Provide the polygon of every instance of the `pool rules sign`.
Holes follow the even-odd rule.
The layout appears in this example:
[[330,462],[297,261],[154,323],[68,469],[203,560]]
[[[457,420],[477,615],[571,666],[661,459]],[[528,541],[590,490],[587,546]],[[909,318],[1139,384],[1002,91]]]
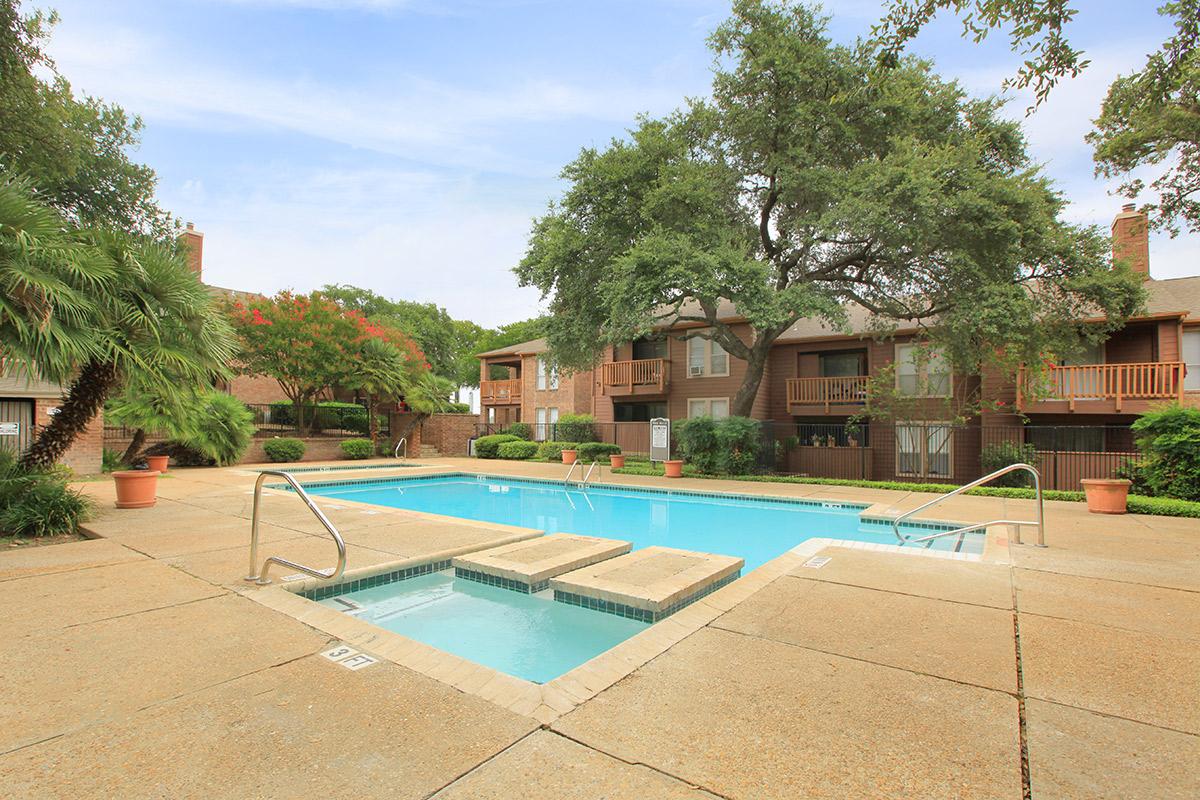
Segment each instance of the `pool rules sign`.
[[665,461],[670,459],[670,420],[665,418],[655,418],[650,421],[651,430],[650,461]]

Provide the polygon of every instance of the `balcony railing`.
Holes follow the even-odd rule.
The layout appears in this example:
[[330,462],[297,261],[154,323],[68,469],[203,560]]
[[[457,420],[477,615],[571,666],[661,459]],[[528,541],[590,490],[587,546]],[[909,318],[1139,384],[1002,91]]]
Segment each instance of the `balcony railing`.
[[[1019,408],[1023,409],[1040,401],[1068,401],[1069,410],[1074,411],[1078,402],[1101,401],[1111,403],[1116,413],[1121,411],[1126,400],[1140,401],[1182,399],[1186,366],[1181,362],[1144,362],[1051,366],[1048,371],[1046,396],[1031,398],[1021,395],[1018,399]],[[1025,370],[1021,369],[1017,382],[1020,387],[1027,387]]]
[[787,405],[822,406],[827,413],[832,406],[859,404],[864,403],[867,397],[869,376],[862,375],[856,376],[796,378],[787,380]]
[[669,379],[669,360],[657,358],[610,362],[601,365],[601,389],[607,394],[634,394],[640,388],[646,393],[660,393],[665,392]]
[[509,380],[489,380],[481,381],[481,403],[497,405],[514,404],[519,403],[522,395],[521,379],[511,379]]

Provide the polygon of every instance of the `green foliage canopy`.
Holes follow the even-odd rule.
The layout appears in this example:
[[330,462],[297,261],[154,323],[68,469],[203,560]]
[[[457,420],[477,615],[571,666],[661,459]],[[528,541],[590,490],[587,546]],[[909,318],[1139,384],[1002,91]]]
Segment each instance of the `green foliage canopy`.
[[[772,343],[799,318],[818,317],[844,329],[847,302],[866,308],[880,334],[902,324],[930,327],[958,372],[976,372],[984,361],[1013,373],[1020,362],[1041,363],[1043,355],[1079,345],[1079,319],[1104,313],[1115,327],[1141,303],[1140,286],[1125,270],[1109,270],[1107,241],[1097,233],[1062,221],[1064,202],[1028,156],[1018,124],[1000,118],[998,100],[971,100],[957,84],[939,79],[924,62],[904,58],[891,70],[875,71],[864,49],[834,45],[827,36],[825,20],[808,7],[738,0],[731,16],[709,39],[716,58],[711,102],[698,100],[665,119],[642,119],[629,136],[602,150],[587,148],[563,170],[567,191],[534,226],[527,253],[515,271],[522,284],[536,286],[550,299],[549,338],[553,354],[564,368],[593,366],[606,345],[623,343],[656,329],[693,325],[683,336],[710,338],[747,364],[746,377],[732,401],[731,413],[749,417]],[[718,310],[729,300],[751,331],[742,336]]]

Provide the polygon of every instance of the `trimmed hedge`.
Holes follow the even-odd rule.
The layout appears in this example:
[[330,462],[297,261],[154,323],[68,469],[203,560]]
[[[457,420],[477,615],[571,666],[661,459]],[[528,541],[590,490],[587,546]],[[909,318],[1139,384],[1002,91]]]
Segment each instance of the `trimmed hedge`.
[[[722,475],[702,473],[686,463],[682,470],[686,477],[765,483],[787,483],[853,487],[944,494],[960,487],[954,485],[878,481],[762,475]],[[1170,498],[1129,495],[1127,506],[1129,513],[1177,517],[1200,518],[1200,502],[1181,500]],[[1035,493],[1031,488],[978,487],[963,493],[970,495],[1019,499],[1035,499]],[[624,468],[614,469],[613,473],[640,476],[663,476],[663,467],[640,461],[626,464]],[[1085,502],[1083,491],[1044,490],[1044,500],[1074,502]]]
[[555,441],[546,441],[539,444],[537,451],[537,458],[547,460],[561,460],[562,450],[577,449],[581,446],[577,442]]
[[343,453],[347,459],[355,460],[368,459],[372,454],[372,444],[370,440],[366,439],[348,439],[341,442],[340,446]]
[[262,448],[271,462],[289,462],[298,461],[304,454],[306,447],[305,443],[299,439],[278,437],[265,441]]
[[498,452],[499,446],[507,442],[520,441],[519,437],[508,434],[496,434],[480,437],[475,440],[475,456],[482,459],[494,459],[499,457]]
[[535,455],[538,449],[538,444],[530,441],[519,440],[506,442],[499,445],[498,452],[499,458],[503,459],[520,460],[530,459]]
[[588,414],[565,414],[560,417],[554,427],[556,436],[562,441],[587,442],[595,441],[596,437],[595,430],[595,418]]
[[514,422],[502,431],[503,434],[511,435],[527,441],[532,440],[532,427],[526,423],[520,422]]
[[578,447],[578,457],[581,461],[590,462],[594,460],[607,460],[609,456],[621,453],[620,447],[614,444],[598,442],[581,443]]

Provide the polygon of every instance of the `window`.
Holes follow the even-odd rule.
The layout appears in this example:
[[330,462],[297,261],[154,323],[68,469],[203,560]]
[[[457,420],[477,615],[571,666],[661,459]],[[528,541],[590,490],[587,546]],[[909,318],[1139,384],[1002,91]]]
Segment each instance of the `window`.
[[688,377],[705,376],[729,376],[729,356],[717,342],[695,336],[687,340],[688,362]]
[[557,367],[550,364],[544,356],[537,357],[537,365],[536,388],[539,390],[557,390],[559,386]]
[[[1073,395],[1077,397],[1105,397],[1105,384],[1103,371],[1099,369],[1085,369],[1083,370],[1057,370],[1054,387],[1059,397],[1067,397]],[[1074,357],[1060,359],[1059,366],[1086,366],[1104,364],[1104,344],[1085,344],[1080,354]]]
[[667,403],[614,403],[614,422],[648,422],[653,418],[667,418]]
[[824,353],[820,355],[820,363],[821,377],[849,377],[865,375],[865,353],[849,352],[847,353]]
[[1069,452],[1106,452],[1106,429],[1102,427],[1077,427],[1055,426],[1053,427],[1032,427],[1026,428],[1025,440],[1040,451]]
[[632,345],[632,356],[634,360],[656,359],[660,358],[664,359],[668,358],[668,342],[664,339],[659,338],[655,339],[644,338],[633,341]]
[[1183,359],[1186,365],[1186,375],[1184,381],[1184,387],[1186,391],[1200,391],[1200,327],[1184,330],[1182,347]]
[[496,409],[493,407],[487,407],[487,420],[488,424],[494,424],[496,420]]
[[729,416],[729,398],[693,398],[688,400],[688,418],[709,416],[715,419],[721,419]]
[[559,412],[558,408],[536,408],[535,413],[534,438],[538,441],[544,441],[551,438],[554,433],[554,427],[557,423],[559,418]]
[[896,425],[896,472],[898,476],[951,478],[953,433],[951,426],[935,423]]
[[923,347],[917,344],[896,344],[896,373],[897,389],[900,394],[911,396],[946,397],[950,395],[950,368],[941,349],[934,347]]

